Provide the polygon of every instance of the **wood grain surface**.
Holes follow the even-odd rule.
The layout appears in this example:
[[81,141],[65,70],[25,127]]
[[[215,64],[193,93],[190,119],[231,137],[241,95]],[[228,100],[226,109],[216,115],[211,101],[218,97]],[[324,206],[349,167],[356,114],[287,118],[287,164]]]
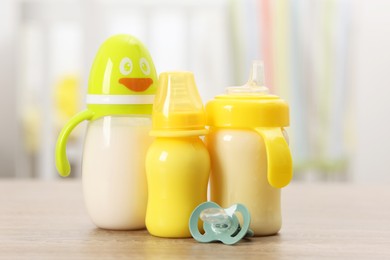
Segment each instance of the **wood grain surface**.
[[0,259],[92,259],[107,258],[116,259],[120,258],[135,259],[173,259],[206,258],[221,259],[225,258],[282,259],[316,259],[320,258],[345,259],[390,259],[390,185],[316,184],[293,183],[282,191],[283,228],[277,236],[250,238],[230,247],[219,243],[201,244],[192,239],[166,239],[150,236],[146,230],[134,231],[110,231],[97,228],[91,223],[84,207],[80,180],[64,180],[48,182],[22,180],[0,180]]

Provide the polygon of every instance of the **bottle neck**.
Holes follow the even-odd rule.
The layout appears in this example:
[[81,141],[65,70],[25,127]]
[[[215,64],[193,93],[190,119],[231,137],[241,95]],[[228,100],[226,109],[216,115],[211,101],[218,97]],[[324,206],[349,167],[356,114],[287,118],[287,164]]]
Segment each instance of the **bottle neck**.
[[88,104],[87,106],[88,110],[93,111],[94,113],[92,120],[102,117],[110,115],[148,115],[150,116],[152,112],[152,104],[144,104],[128,105],[96,104]]
[[184,137],[196,137],[203,136],[207,134],[208,134],[208,130],[204,128],[203,129],[185,130],[180,129],[176,130],[169,129],[165,130],[152,130],[150,133],[151,136],[160,137],[171,137],[175,138]]
[[169,137],[165,136],[155,136],[156,140],[166,140],[164,141],[171,140],[177,140],[193,142],[197,142],[202,141],[202,137],[200,136],[178,136],[174,137],[174,136]]

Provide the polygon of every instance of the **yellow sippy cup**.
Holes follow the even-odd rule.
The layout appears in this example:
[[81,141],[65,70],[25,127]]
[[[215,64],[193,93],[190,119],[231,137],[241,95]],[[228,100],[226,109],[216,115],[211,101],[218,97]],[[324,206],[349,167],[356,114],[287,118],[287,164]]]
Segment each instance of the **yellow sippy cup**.
[[227,88],[227,94],[217,96],[206,105],[207,120],[210,128],[206,141],[209,150],[212,163],[210,182],[210,190],[211,200],[225,208],[233,204],[239,203],[243,204],[248,208],[251,215],[251,228],[257,236],[275,234],[281,229],[281,222],[280,189],[288,184],[292,177],[292,158],[286,139],[287,135],[283,128],[289,126],[289,109],[287,103],[276,96],[268,94],[268,89],[263,86],[263,66],[261,62],[255,60],[249,81],[244,86]]
[[207,149],[199,136],[206,134],[204,108],[195,84],[193,74],[189,72],[169,72],[160,74],[158,88],[153,108],[151,135],[156,137],[154,141],[148,150],[146,160],[146,168],[148,188],[148,200],[146,216],[146,226],[150,234],[161,237],[191,237],[188,224],[192,212],[198,205],[207,200],[207,189],[210,167],[210,161]]
[[145,228],[145,219],[147,200],[147,187],[144,164],[147,149],[154,139],[148,135],[151,128],[151,118],[152,106],[157,86],[157,76],[152,59],[148,51],[140,41],[131,35],[116,35],[106,40],[101,46],[97,54],[91,70],[88,86],[87,109],[73,117],[63,129],[59,135],[56,147],[56,166],[61,176],[67,176],[70,172],[70,167],[66,153],[66,145],[69,134],[78,124],[85,120],[89,120],[84,146],[82,168],[82,177],[84,197],[88,213],[95,224],[99,227],[109,229],[138,229]]

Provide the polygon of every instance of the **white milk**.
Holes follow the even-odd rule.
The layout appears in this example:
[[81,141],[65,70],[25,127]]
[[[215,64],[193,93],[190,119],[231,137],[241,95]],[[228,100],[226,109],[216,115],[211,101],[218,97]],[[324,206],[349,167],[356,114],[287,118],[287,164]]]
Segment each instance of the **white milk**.
[[87,209],[92,220],[98,227],[109,229],[141,229],[145,227],[145,219],[147,200],[147,187],[145,169],[145,159],[146,151],[154,139],[148,135],[151,128],[151,118],[147,117],[106,116],[89,123],[86,136],[84,147],[82,170],[83,185],[85,201]]
[[216,130],[211,128],[207,141],[212,163],[211,184],[211,201],[214,201],[224,208],[226,208],[236,203],[242,203],[247,207],[251,215],[251,223],[250,227],[257,236],[277,234],[281,227],[280,189],[271,187],[267,179],[267,165],[266,152],[264,142],[260,135],[253,131],[245,130],[226,130],[220,129]]

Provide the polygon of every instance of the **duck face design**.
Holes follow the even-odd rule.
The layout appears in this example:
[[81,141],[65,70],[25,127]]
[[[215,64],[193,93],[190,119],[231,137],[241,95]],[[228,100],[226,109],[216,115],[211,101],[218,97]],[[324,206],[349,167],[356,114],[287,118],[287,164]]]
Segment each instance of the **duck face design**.
[[91,70],[88,89],[88,94],[119,95],[136,95],[155,94],[157,85],[157,76],[153,61],[147,49],[139,40],[132,36],[128,35],[118,35],[110,38],[103,43],[98,52]]

